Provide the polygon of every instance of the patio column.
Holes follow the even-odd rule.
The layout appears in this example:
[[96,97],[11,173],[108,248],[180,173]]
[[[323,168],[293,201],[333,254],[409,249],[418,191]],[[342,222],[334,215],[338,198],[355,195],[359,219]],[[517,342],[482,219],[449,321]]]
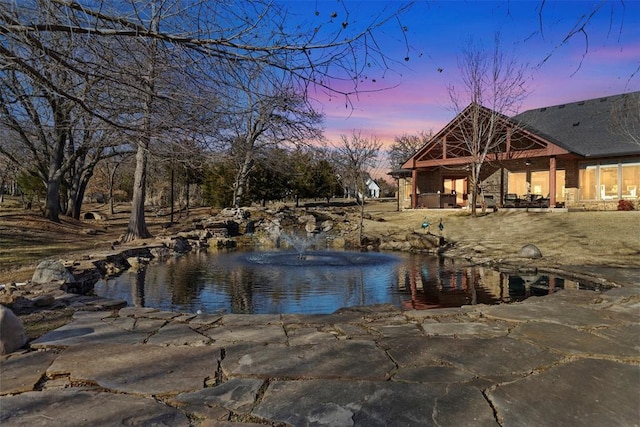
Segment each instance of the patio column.
[[549,207],[554,208],[556,204],[556,159],[555,155],[550,157],[549,174]]
[[412,187],[411,204],[411,208],[416,210],[417,206],[417,178],[418,174],[417,173],[417,169],[413,169],[412,172]]

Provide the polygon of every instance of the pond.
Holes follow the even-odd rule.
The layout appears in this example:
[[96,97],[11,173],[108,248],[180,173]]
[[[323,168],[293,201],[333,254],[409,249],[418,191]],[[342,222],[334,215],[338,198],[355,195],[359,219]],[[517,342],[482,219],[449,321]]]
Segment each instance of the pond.
[[148,307],[181,312],[264,314],[328,314],[344,307],[383,304],[390,304],[403,309],[425,309],[461,306],[471,304],[496,304],[520,301],[530,296],[540,296],[565,288],[595,289],[592,285],[548,275],[516,276],[481,267],[457,266],[454,260],[429,255],[400,253],[382,253],[338,251],[311,251],[302,256],[290,251],[248,252],[239,251],[223,252],[198,251],[163,262],[153,262],[143,270],[128,271],[119,276],[101,280],[94,287],[99,296],[126,300],[131,306]]

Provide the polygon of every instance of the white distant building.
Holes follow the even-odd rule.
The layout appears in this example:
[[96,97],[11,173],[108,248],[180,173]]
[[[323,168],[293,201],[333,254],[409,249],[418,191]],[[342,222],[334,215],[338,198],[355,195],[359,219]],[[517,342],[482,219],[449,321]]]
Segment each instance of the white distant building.
[[373,198],[379,198],[380,196],[380,188],[377,183],[370,178],[367,178],[366,182],[365,183],[367,187],[368,191],[368,196],[366,197]]

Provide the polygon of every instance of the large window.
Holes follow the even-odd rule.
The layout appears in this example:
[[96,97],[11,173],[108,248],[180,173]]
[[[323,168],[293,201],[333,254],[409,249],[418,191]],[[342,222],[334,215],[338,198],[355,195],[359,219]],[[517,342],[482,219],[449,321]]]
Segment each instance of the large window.
[[588,165],[584,164],[580,169],[579,177],[580,187],[580,199],[585,200],[592,200],[596,199],[597,190],[598,186],[597,181],[597,172],[598,168],[597,165]]
[[580,200],[603,200],[636,199],[640,194],[640,162],[634,162],[628,161],[617,163],[601,164],[593,163],[581,165],[579,178],[580,180]]
[[640,196],[640,163],[632,163],[624,164],[621,165],[621,197],[624,199],[635,199]]
[[[549,171],[532,171],[530,174],[530,182],[529,191],[527,191],[527,172],[517,172],[509,173],[508,182],[508,193],[516,194],[520,196],[524,196],[529,193],[533,195],[545,197],[550,197],[549,182]],[[564,201],[564,196],[565,170],[556,170],[556,201]]]
[[523,196],[527,194],[527,187],[526,172],[509,172],[508,177],[508,193],[515,194],[519,196]]

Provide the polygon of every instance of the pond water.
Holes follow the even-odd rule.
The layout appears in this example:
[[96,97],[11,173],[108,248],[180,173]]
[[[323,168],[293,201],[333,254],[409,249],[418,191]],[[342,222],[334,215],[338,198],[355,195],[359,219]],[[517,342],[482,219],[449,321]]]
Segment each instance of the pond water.
[[452,260],[429,255],[398,253],[368,253],[341,251],[312,251],[301,257],[297,253],[288,251],[250,252],[212,252],[200,251],[172,258],[165,262],[153,262],[141,271],[128,271],[119,276],[101,280],[95,286],[96,293],[102,297],[124,299],[132,306],[148,307],[181,312],[265,314],[328,314],[345,307],[380,304],[390,304],[405,309],[424,309],[461,306],[471,304],[495,304],[520,301],[530,296],[544,295],[564,287],[595,289],[589,285],[549,275],[515,276],[480,267],[460,267]]

